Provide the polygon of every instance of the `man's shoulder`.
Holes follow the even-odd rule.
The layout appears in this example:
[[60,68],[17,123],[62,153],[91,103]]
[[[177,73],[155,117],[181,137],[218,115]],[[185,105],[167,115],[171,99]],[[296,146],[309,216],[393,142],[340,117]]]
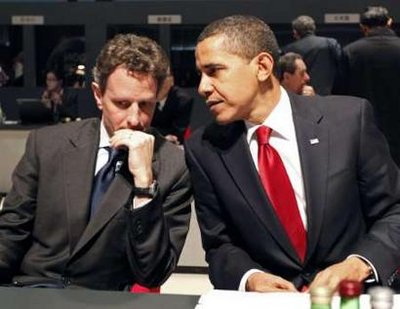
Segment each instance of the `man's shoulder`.
[[245,131],[245,125],[243,121],[237,121],[232,123],[224,125],[213,122],[209,124],[196,129],[186,143],[189,148],[195,148],[201,145],[208,145],[222,149],[229,148]]
[[336,39],[328,37],[312,35],[307,35],[285,46],[283,49],[284,52],[296,52],[300,53],[312,49],[329,45],[337,45],[339,44]]
[[370,45],[372,42],[366,37],[362,37],[346,45],[343,49],[344,51],[348,51],[356,49],[361,49],[365,48],[366,45]]
[[174,160],[179,161],[184,158],[184,154],[182,148],[171,142],[166,139],[159,133],[157,129],[153,128],[152,127],[150,133],[155,137],[155,141],[154,152],[155,153],[162,159],[160,160],[169,160],[167,161]]
[[82,120],[65,123],[54,124],[56,125],[45,126],[34,130],[42,134],[59,134],[63,132],[71,132],[84,129],[86,128],[90,128],[96,126],[98,126],[100,122],[100,119],[96,118],[90,118]]
[[314,115],[320,115],[324,116],[324,118],[328,117],[339,118],[345,115],[357,114],[360,112],[361,108],[369,104],[367,100],[361,98],[350,96],[341,96],[337,95],[321,96],[318,95],[314,96],[309,96],[291,95],[290,98],[292,102],[293,109],[297,114],[301,114],[308,118]]
[[98,132],[100,121],[97,117],[88,119],[66,123],[47,126],[37,129],[33,130],[30,135],[35,135],[36,139],[40,142],[44,143],[48,143],[51,145],[60,143],[70,138],[70,139],[78,141],[82,136],[87,136],[91,131],[94,135],[97,130]]

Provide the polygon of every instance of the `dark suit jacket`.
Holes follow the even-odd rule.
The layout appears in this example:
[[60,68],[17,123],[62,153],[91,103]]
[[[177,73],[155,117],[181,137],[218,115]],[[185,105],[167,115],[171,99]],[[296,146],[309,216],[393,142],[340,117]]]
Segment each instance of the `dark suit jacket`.
[[[186,156],[194,187],[196,209],[201,230],[203,244],[210,267],[210,278],[216,289],[237,289],[243,275],[249,270],[255,268],[281,276],[299,286],[311,282],[317,272],[344,259],[350,254],[358,254],[368,259],[376,268],[383,284],[391,280],[391,275],[400,263],[400,173],[391,159],[383,136],[374,124],[370,106],[360,99],[349,97],[307,97],[294,95],[290,96],[304,182],[308,228],[306,257],[304,264],[299,260],[275,214],[261,184],[258,173],[252,160],[246,138],[246,130],[243,122],[237,122],[224,126],[212,125],[203,130],[196,131],[186,144]],[[319,143],[311,143],[315,138]]]
[[340,62],[342,53],[340,45],[335,39],[313,35],[308,35],[284,47],[282,52],[294,52],[300,54],[306,64],[308,72],[310,76],[310,84],[319,95],[327,95],[331,94],[332,89]]
[[183,89],[176,86],[173,86],[169,92],[164,106],[161,112],[157,107],[155,110],[152,122],[152,126],[154,127],[164,135],[171,134],[177,136],[180,142],[183,143],[184,134],[185,130],[189,126],[192,108],[194,99],[187,93]]
[[400,38],[391,30],[387,28],[374,28],[367,37],[362,38],[348,45],[344,49],[344,56],[343,71],[341,76],[338,81],[339,87],[336,92],[366,98],[372,103],[379,127],[381,128],[389,142],[392,154],[397,164],[400,164],[400,84]]
[[79,115],[78,114],[78,93],[77,89],[71,88],[64,88],[64,92],[63,96],[62,103],[58,108],[59,109],[58,111],[60,120],[67,117],[71,118],[72,120],[76,119]]
[[153,166],[159,186],[157,194],[150,204],[131,211],[133,181],[125,163],[115,178],[93,218],[89,221],[89,205],[99,140],[99,119],[91,119],[83,121],[49,127],[33,131],[28,139],[25,153],[13,174],[13,186],[5,201],[0,217],[0,281],[7,284],[13,276],[13,284],[20,285],[48,281],[65,286],[74,285],[95,289],[119,290],[135,282],[148,286],[159,286],[170,274],[176,266],[186,235],[190,218],[191,187],[182,151],[154,132],[156,139]]

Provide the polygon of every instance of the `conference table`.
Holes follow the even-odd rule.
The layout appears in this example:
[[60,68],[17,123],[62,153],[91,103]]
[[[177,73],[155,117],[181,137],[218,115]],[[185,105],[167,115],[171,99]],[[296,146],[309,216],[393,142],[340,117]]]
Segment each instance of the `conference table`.
[[[248,308],[255,309],[310,309],[310,301],[308,293],[247,293],[235,291],[229,291],[213,290],[206,293],[200,297],[193,295],[151,294],[133,294],[128,292],[108,291],[100,291],[81,289],[60,289],[30,288],[0,287],[0,308],[13,309],[20,309],[24,308],[35,309],[103,309],[107,308],[114,309],[224,309]],[[360,309],[370,309],[368,294],[360,296]],[[331,309],[340,309],[340,297],[334,296]],[[395,295],[392,309],[400,309],[400,304],[399,295]]]
[[86,290],[80,289],[55,289],[33,288],[0,287],[0,308],[11,309],[20,309],[24,308],[35,309],[101,309],[105,308],[120,309],[194,309],[198,302],[199,296],[183,295],[153,294],[134,294],[127,292]]

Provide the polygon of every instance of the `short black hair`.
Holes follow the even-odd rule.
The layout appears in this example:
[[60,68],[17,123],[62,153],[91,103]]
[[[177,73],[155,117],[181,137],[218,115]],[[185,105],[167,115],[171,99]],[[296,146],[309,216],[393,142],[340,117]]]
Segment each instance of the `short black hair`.
[[226,51],[239,56],[245,59],[250,60],[262,52],[266,52],[272,55],[275,63],[277,63],[279,56],[279,47],[275,35],[269,26],[263,21],[255,16],[243,15],[233,15],[215,21],[206,26],[198,37],[197,42],[198,43],[210,37],[217,35],[222,35],[226,37],[225,44]]
[[385,7],[381,6],[368,6],[365,10],[361,15],[360,22],[363,25],[369,27],[375,27],[386,26],[390,18],[388,10]]

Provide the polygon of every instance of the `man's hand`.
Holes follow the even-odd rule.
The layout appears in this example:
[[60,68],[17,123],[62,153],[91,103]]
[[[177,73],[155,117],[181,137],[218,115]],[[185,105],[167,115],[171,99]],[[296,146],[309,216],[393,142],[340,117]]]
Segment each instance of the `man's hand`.
[[298,292],[292,283],[280,277],[270,274],[262,272],[257,272],[250,275],[247,281],[246,286],[246,291],[261,292]]
[[119,148],[124,147],[128,148],[129,153],[128,160],[129,169],[134,179],[135,186],[146,188],[150,186],[153,181],[152,162],[154,147],[154,136],[141,131],[137,131],[128,129],[122,129],[114,132],[110,140],[112,148]]
[[334,291],[336,291],[339,285],[342,280],[353,280],[361,282],[367,278],[370,274],[370,268],[368,264],[361,259],[357,257],[350,257],[342,262],[334,264],[329,267],[318,273],[313,281],[310,286],[310,289],[317,286],[324,286],[328,287]]
[[177,136],[170,134],[169,134],[165,136],[166,139],[171,142],[175,144],[179,145],[180,143]]
[[308,85],[304,85],[302,89],[302,95],[309,96],[314,96],[315,94],[315,92],[312,86]]

